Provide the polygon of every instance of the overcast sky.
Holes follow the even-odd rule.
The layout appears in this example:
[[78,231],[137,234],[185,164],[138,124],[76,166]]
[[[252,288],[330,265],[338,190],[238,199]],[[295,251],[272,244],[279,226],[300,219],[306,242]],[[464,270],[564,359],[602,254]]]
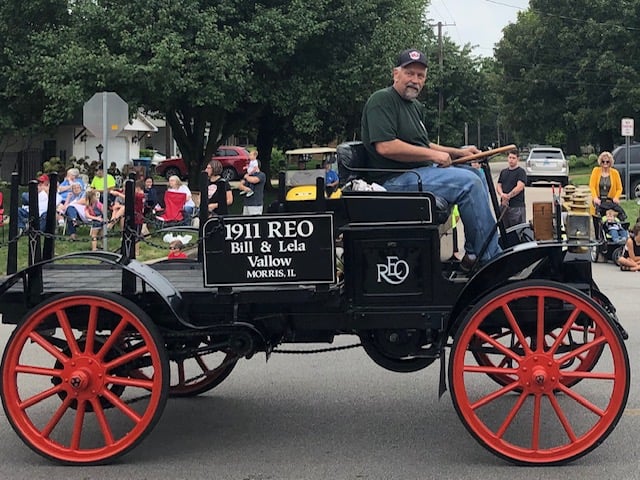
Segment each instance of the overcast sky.
[[476,48],[472,51],[478,56],[493,56],[493,46],[502,38],[502,30],[507,24],[515,22],[518,11],[528,9],[529,0],[431,0],[431,5],[428,11],[428,16],[433,23],[441,22],[450,25],[443,27],[443,33],[449,36],[455,43],[462,45],[469,43]]

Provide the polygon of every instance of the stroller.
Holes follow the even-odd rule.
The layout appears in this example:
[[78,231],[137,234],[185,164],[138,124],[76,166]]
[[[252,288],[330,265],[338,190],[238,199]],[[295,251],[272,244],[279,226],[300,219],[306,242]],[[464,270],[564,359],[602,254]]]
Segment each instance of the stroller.
[[611,260],[618,266],[618,259],[622,254],[625,243],[616,242],[608,232],[606,227],[605,216],[607,210],[613,210],[617,212],[621,227],[628,232],[630,224],[623,209],[609,198],[603,198],[600,205],[596,209],[597,215],[593,217],[595,239],[598,243],[591,247],[591,259],[594,263],[599,261],[606,262]]

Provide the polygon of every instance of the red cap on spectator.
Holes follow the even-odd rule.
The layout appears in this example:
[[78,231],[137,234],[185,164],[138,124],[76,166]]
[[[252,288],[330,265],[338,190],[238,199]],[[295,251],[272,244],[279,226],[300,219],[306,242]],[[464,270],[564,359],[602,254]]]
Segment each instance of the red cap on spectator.
[[44,183],[49,182],[49,178],[48,175],[44,174],[37,178],[39,183]]

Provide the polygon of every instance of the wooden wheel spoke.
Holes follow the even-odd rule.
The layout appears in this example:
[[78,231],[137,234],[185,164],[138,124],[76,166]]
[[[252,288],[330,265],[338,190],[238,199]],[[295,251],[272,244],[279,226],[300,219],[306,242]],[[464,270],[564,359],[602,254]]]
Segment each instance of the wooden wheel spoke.
[[29,338],[43,348],[47,352],[63,364],[70,360],[69,358],[56,347],[47,340],[41,335],[35,331],[31,331],[29,334]]
[[182,360],[177,362],[178,382],[178,386],[184,386],[186,381],[185,370],[185,364],[184,360]]
[[202,369],[203,373],[207,373],[212,371],[214,370],[210,370],[208,366],[205,363],[203,359],[200,355],[196,355],[194,358],[196,362],[200,367]]
[[577,442],[577,437],[564,413],[559,404],[555,395],[549,395],[548,398],[551,405],[558,418],[569,438],[571,442]]
[[38,403],[51,397],[65,390],[62,384],[59,384],[30,397],[27,399],[19,403],[18,406],[21,410],[25,410]]
[[521,329],[515,318],[515,317],[510,307],[506,303],[502,305],[502,309],[513,332],[518,340],[518,341],[523,348],[525,355],[530,354],[531,350]]
[[132,361],[149,353],[149,348],[145,345],[138,348],[121,356],[120,356],[109,362],[105,363],[105,367],[108,372],[113,369],[126,364]]
[[72,398],[68,395],[58,408],[46,426],[42,429],[41,434],[43,438],[48,438],[54,428],[55,428],[70,406]]
[[505,386],[498,390],[482,398],[471,405],[471,409],[474,410],[486,405],[500,397],[516,389],[520,384],[516,381],[515,381],[509,385]]
[[551,336],[555,338],[554,344],[549,348],[549,353],[554,354],[562,343],[569,331],[574,325],[578,315],[582,311],[576,307],[573,312],[570,314],[561,331],[557,336],[553,335]]
[[591,371],[573,370],[571,371],[563,371],[562,376],[566,378],[583,379],[613,380],[617,379],[615,373],[595,372]]
[[78,404],[72,433],[70,448],[73,450],[78,450],[80,444],[83,427],[84,423],[84,419],[86,410],[86,401],[82,400],[78,400]]
[[60,309],[56,311],[56,315],[59,323],[62,329],[68,345],[72,356],[76,356],[80,354],[80,350],[76,339],[72,329],[68,318],[64,309]]
[[131,378],[115,376],[107,376],[105,379],[105,383],[108,384],[127,386],[136,388],[140,388],[151,391],[153,387],[153,381],[151,380],[136,378]]
[[86,334],[85,349],[85,353],[91,355],[95,353],[94,350],[95,338],[97,327],[98,311],[98,307],[92,304],[90,308]]
[[38,375],[57,378],[61,378],[62,374],[62,370],[58,369],[41,367],[33,366],[22,365],[18,365],[15,369],[16,373],[30,374],[34,375]]
[[599,408],[581,395],[577,393],[573,390],[561,384],[558,384],[558,387],[561,391],[581,405],[595,414],[603,418],[605,411]]
[[534,405],[532,421],[532,449],[536,451],[539,450],[540,436],[541,412],[541,395],[534,395]]
[[475,334],[475,335],[480,338],[485,342],[490,344],[507,357],[511,358],[519,363],[522,358],[512,350],[506,347],[489,335],[479,329]]
[[557,361],[561,365],[574,358],[578,357],[584,353],[603,344],[607,342],[607,337],[601,336],[594,339],[594,340],[581,346],[574,350],[559,358]]
[[103,359],[106,355],[113,347],[116,342],[120,340],[121,335],[124,331],[128,324],[128,321],[121,317],[121,320],[113,331],[107,340],[102,346],[96,355],[99,359]]
[[472,365],[466,366],[465,364],[464,371],[471,373],[489,374],[506,375],[517,376],[519,370],[512,368],[497,367],[487,366],[478,366]]
[[106,447],[107,446],[113,445],[114,441],[113,435],[111,429],[107,420],[103,409],[101,403],[97,397],[94,397],[89,400],[93,408],[99,426],[104,438]]
[[522,407],[526,401],[527,395],[521,394],[517,401],[507,415],[505,419],[502,424],[496,432],[496,436],[499,438],[502,438],[507,429],[513,421],[515,417]]
[[540,353],[544,353],[545,331],[545,313],[544,304],[545,298],[542,294],[538,297],[537,306],[536,331],[536,352]]
[[137,423],[138,423],[142,420],[141,416],[130,407],[120,398],[107,389],[102,390],[102,395],[113,405],[121,411],[132,420]]

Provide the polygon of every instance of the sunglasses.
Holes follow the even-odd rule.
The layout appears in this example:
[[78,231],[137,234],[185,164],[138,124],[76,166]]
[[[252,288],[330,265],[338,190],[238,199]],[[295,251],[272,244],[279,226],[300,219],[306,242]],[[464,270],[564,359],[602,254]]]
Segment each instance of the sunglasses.
[[169,250],[180,250],[180,248],[178,247],[169,247]]
[[609,164],[612,162],[608,160],[602,160],[601,163],[604,164]]

